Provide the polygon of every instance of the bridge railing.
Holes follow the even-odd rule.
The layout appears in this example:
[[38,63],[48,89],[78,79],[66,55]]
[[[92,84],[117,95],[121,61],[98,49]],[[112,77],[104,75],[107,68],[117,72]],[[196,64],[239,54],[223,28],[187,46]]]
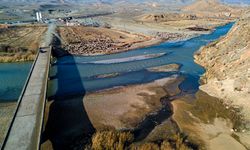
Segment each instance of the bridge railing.
[[[27,78],[24,85],[20,95],[17,102],[17,106],[16,106],[14,114],[12,118],[8,129],[5,135],[5,137],[2,145],[1,150],[4,150],[10,134],[12,128],[16,117],[24,96],[25,96],[25,92],[29,83],[33,72],[38,59],[40,54],[39,50],[32,65]],[[40,141],[42,128],[43,124],[44,110],[46,101],[47,87],[48,78],[50,62],[51,54],[51,47],[50,45],[48,53],[49,60],[46,66],[46,75],[45,80],[46,78],[45,85],[43,85],[44,89],[43,95],[41,95],[41,98],[42,102],[38,104],[41,104],[38,109],[43,113],[39,114],[39,125],[38,130],[39,128],[39,132],[37,137],[34,137],[34,140],[36,144],[36,148],[39,149],[40,145]],[[21,128],[20,130],[22,130]],[[21,138],[20,140],[22,140]]]
[[34,61],[33,62],[29,72],[22,90],[17,102],[17,105],[16,105],[14,113],[11,120],[10,124],[6,133],[5,136],[2,146],[1,150],[2,149],[3,149],[7,141],[11,128],[13,125],[13,123],[17,114],[18,110],[18,109],[20,105],[26,89],[28,84],[30,80],[31,75],[34,69],[34,67],[36,63],[37,59],[39,55],[39,50],[38,53],[37,53]]

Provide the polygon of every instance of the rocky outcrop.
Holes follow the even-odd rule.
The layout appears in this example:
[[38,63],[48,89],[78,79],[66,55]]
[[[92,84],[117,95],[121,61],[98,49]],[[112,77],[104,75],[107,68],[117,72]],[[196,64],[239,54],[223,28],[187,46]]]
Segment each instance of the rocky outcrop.
[[234,105],[234,107],[241,108],[244,119],[244,128],[241,129],[241,131],[235,131],[241,142],[249,149],[250,147],[250,82],[250,11],[238,21],[235,24],[228,34],[224,37],[217,41],[212,43],[207,46],[203,47],[195,56],[195,61],[199,64],[205,67],[206,72],[201,78],[201,82],[204,84],[200,86],[200,90],[204,91],[210,95],[222,99],[227,104]]

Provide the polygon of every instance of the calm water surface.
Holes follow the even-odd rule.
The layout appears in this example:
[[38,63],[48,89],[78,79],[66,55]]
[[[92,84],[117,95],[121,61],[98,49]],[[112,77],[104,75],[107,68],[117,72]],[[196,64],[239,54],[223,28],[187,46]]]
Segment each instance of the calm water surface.
[[0,102],[16,101],[18,98],[21,92],[27,77],[32,63],[31,62],[27,62],[25,63],[0,63]]

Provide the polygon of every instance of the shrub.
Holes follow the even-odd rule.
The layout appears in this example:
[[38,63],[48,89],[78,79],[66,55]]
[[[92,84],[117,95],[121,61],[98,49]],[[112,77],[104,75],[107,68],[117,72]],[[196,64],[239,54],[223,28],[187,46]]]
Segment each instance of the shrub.
[[95,134],[92,139],[92,149],[95,150],[122,150],[130,144],[134,139],[133,134],[132,134],[129,132],[111,131],[102,131],[104,132],[99,132],[95,133]]

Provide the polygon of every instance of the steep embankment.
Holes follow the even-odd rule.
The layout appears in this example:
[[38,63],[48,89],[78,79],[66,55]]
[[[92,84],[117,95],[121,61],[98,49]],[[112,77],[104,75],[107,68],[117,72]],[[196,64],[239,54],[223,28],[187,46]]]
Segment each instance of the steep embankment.
[[204,84],[199,88],[212,96],[222,99],[225,103],[233,105],[236,107],[241,108],[245,121],[245,128],[243,128],[239,131],[234,131],[239,138],[240,142],[244,144],[249,150],[250,146],[250,85],[250,11],[240,19],[240,20],[236,22],[234,26],[229,33],[218,41],[210,44],[202,48],[195,56],[195,61],[206,68],[206,73],[202,76],[201,80]]

